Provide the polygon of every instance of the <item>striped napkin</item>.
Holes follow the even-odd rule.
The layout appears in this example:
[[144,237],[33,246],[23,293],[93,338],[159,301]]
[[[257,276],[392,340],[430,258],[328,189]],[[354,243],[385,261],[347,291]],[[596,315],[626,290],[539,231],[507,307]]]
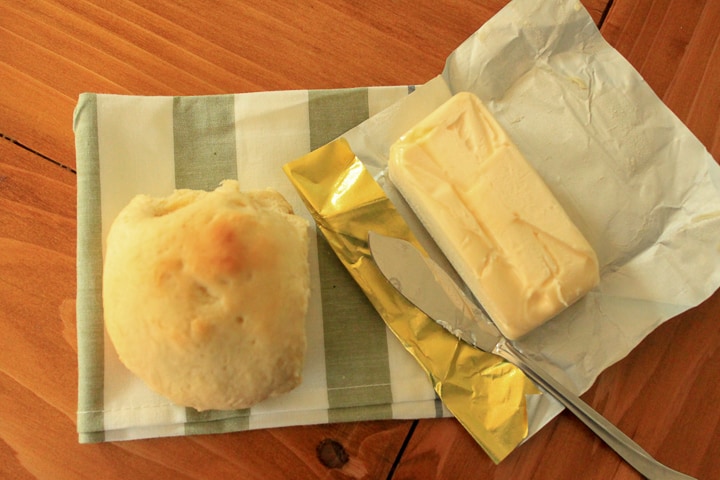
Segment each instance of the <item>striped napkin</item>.
[[176,188],[213,189],[225,178],[238,178],[243,189],[274,188],[283,194],[300,214],[313,221],[280,167],[333,139],[413,91],[412,86],[310,91],[289,91],[193,97],[151,97],[81,94],[74,116],[78,173],[78,282],[77,305],[79,373],[78,428],[80,443],[206,433],[214,433],[283,426],[375,419],[403,419],[448,416],[422,369],[389,331],[321,236],[311,238],[312,293],[307,327],[308,349],[303,384],[292,392],[244,410],[200,412],[175,405],[150,390],[121,364],[103,328],[101,286],[104,240],[112,220],[135,194],[166,195]]
[[[601,284],[583,299],[521,341],[522,348],[535,354],[545,369],[577,393],[585,392],[604,369],[625,356],[662,322],[702,302],[720,286],[720,214],[720,168],[704,146],[661,101],[633,67],[603,39],[588,12],[576,1],[513,0],[449,55],[443,73],[408,97],[411,87],[384,87],[321,91],[288,91],[202,97],[140,97],[85,94],[80,97],[75,116],[78,175],[78,292],[77,305],[79,368],[78,431],[82,442],[231,431],[280,426],[355,420],[448,416],[421,369],[387,329],[322,238],[315,237],[311,246],[312,290],[308,328],[309,351],[303,385],[295,391],[243,411],[201,413],[177,407],[151,392],[124,368],[104,335],[101,306],[102,241],[114,216],[137,193],[165,195],[180,187],[212,189],[224,178],[238,178],[245,189],[273,187],[285,195],[299,213],[312,220],[280,167],[342,135],[363,164],[382,180],[388,148],[405,123],[422,119],[421,111],[430,107],[429,83],[449,94],[470,90],[481,99],[518,145],[595,249],[601,264]],[[527,407],[530,436],[561,410],[549,402]]]

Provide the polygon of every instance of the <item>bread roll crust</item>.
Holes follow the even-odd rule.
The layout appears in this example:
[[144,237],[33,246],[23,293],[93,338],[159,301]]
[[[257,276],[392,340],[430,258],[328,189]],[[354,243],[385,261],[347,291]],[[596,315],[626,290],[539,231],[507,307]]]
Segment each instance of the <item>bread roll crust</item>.
[[177,404],[192,407],[198,410],[247,408],[269,397],[287,392],[301,383],[306,346],[305,321],[309,294],[308,225],[305,220],[292,214],[292,208],[279,193],[272,191],[242,193],[236,181],[226,181],[213,192],[178,190],[167,198],[135,197],[114,221],[107,239],[103,284],[104,317],[107,331],[121,361],[153,389]]

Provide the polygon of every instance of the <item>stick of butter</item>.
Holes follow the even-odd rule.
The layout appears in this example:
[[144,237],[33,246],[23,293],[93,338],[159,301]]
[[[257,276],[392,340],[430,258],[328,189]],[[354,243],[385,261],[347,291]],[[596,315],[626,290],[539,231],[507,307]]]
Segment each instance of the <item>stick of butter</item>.
[[599,282],[598,258],[591,246],[570,219],[542,179],[526,160],[499,124],[476,96],[465,92],[458,93],[401,137],[390,149],[389,176],[474,295],[507,338],[517,339],[544,323],[583,296]]

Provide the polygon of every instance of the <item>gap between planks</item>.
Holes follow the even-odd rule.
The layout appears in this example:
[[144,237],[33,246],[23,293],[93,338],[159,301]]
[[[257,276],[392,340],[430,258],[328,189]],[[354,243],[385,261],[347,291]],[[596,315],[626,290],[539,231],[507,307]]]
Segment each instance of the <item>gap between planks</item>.
[[76,170],[54,159],[35,150],[12,138],[7,136],[0,131],[0,139],[8,141],[13,144],[53,164],[69,171],[74,174],[78,174]]

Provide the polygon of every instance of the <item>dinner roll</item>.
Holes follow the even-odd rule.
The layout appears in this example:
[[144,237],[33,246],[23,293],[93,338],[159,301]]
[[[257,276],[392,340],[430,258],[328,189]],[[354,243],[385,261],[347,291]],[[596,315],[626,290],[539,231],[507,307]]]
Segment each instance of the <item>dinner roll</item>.
[[241,192],[237,181],[226,180],[214,192],[179,190],[162,199],[138,194],[120,213],[113,223],[107,238],[103,282],[104,319],[108,334],[122,362],[151,388],[177,404],[201,410],[246,408],[269,397],[287,392],[300,384],[306,347],[305,322],[309,293],[308,222],[294,214],[288,202],[275,190]]

